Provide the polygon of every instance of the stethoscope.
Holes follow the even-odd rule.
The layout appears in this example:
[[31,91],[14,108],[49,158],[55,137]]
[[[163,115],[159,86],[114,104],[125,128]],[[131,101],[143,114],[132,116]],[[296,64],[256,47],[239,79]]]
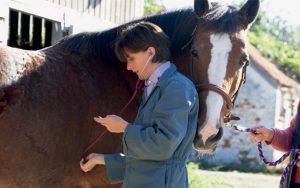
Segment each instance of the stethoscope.
[[[127,103],[117,114],[119,116],[121,116],[127,108],[131,103],[135,97],[138,91],[143,88],[144,84],[144,80],[141,80],[144,72],[146,68],[151,61],[152,57],[153,59],[153,54],[151,54],[148,50],[149,56],[147,60],[147,61],[138,76],[138,80],[136,81],[134,93],[133,92],[132,96]],[[95,140],[88,145],[82,154],[83,163],[85,163],[89,160],[86,159],[87,153],[91,148],[95,146],[95,144],[99,142],[107,132],[107,130],[104,130]]]

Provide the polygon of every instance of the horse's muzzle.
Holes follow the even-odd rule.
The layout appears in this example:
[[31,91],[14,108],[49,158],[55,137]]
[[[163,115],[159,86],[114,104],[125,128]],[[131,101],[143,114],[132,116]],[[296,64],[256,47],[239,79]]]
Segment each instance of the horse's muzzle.
[[212,154],[216,149],[218,143],[222,137],[223,135],[223,128],[221,127],[216,135],[214,135],[208,138],[204,144],[204,142],[201,135],[197,135],[194,140],[193,142],[194,146],[195,149],[201,153]]

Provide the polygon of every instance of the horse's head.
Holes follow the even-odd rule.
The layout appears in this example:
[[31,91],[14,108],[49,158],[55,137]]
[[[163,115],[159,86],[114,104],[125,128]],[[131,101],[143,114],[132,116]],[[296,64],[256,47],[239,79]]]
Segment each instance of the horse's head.
[[193,34],[191,53],[191,58],[190,67],[191,77],[195,83],[200,99],[200,114],[198,122],[198,129],[194,142],[195,148],[205,153],[211,153],[216,149],[217,143],[221,138],[223,133],[222,126],[224,123],[232,119],[230,112],[241,85],[245,79],[245,73],[249,60],[249,56],[246,49],[246,31],[254,20],[257,14],[259,7],[259,0],[248,0],[246,4],[240,9],[229,6],[223,6],[209,2],[209,0],[195,0],[194,8],[198,19],[198,24]]

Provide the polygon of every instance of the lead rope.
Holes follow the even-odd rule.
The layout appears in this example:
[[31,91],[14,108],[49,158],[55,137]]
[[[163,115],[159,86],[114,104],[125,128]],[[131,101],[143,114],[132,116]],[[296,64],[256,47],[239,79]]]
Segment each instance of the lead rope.
[[[300,149],[291,149],[280,158],[276,161],[273,162],[267,161],[263,154],[262,148],[262,144],[260,141],[258,144],[258,149],[260,158],[266,165],[271,166],[276,166],[286,159],[287,157],[291,155],[300,153]],[[280,180],[280,184],[279,188],[284,188],[284,184],[288,173],[292,168],[295,165],[300,161],[300,159],[294,159],[288,164],[283,173]],[[227,123],[224,125],[232,129],[242,132],[249,132],[254,133],[256,132],[255,129],[242,127],[236,124],[231,124]]]
[[[95,140],[88,145],[82,154],[81,158],[83,159],[83,163],[85,163],[89,160],[86,159],[88,151],[98,143],[103,137],[107,132],[107,129],[105,130],[97,137],[96,138]],[[136,83],[135,90],[132,96],[128,102],[120,111],[117,115],[120,116],[123,114],[126,109],[131,103],[135,97],[137,93],[144,85],[144,81],[142,81],[138,79]]]

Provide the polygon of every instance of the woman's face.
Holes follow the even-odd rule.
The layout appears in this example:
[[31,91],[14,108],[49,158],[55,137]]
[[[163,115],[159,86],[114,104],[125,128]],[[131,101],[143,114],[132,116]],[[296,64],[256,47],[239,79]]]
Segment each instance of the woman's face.
[[133,53],[125,49],[125,50],[127,57],[127,70],[129,70],[133,72],[138,76],[140,80],[145,80],[149,78],[150,77],[152,68],[151,67],[153,63],[151,63],[151,60],[153,56],[149,52],[148,50],[139,52]]

